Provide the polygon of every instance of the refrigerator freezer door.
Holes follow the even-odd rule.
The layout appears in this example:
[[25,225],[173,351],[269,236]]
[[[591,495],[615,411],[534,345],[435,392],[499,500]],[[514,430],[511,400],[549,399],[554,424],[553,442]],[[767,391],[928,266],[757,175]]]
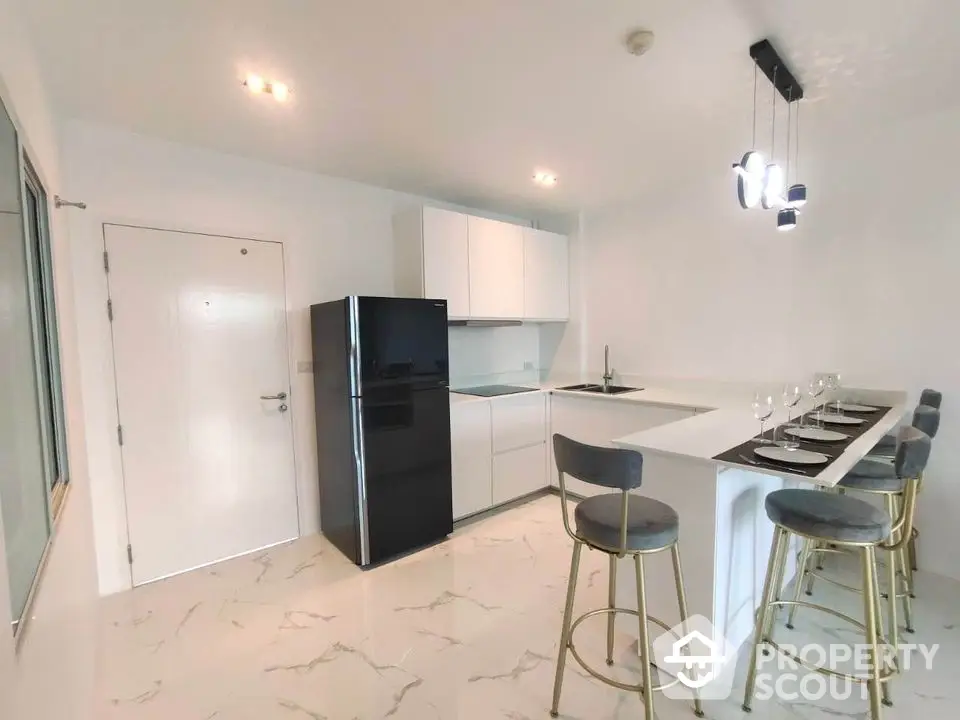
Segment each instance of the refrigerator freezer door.
[[416,390],[409,383],[365,391],[362,401],[367,513],[371,562],[378,562],[441,539],[452,532],[452,501],[449,396],[446,388]]
[[446,300],[364,297],[347,299],[357,302],[360,349],[361,394],[366,393],[367,389],[396,384],[411,384],[418,388],[447,387],[449,379],[447,309]]

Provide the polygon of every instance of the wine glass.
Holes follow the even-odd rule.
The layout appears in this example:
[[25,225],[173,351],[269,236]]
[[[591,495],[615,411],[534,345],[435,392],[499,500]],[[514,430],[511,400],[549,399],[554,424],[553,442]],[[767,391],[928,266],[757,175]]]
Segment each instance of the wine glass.
[[799,385],[788,383],[784,385],[782,392],[782,402],[787,411],[787,421],[784,427],[787,428],[796,427],[791,418],[793,408],[800,402],[801,396],[801,389]]
[[842,414],[840,397],[836,394],[840,386],[840,373],[833,373],[825,377],[825,388],[830,397],[834,402],[835,407],[834,411],[838,414]]
[[774,404],[772,396],[756,392],[752,405],[755,418],[760,421],[760,434],[754,441],[760,444],[772,444],[772,441],[764,438],[764,424],[772,415],[774,411]]
[[817,409],[817,400],[824,393],[825,386],[823,377],[819,376],[811,378],[807,386],[807,393],[811,400],[812,407],[810,411],[815,412]]

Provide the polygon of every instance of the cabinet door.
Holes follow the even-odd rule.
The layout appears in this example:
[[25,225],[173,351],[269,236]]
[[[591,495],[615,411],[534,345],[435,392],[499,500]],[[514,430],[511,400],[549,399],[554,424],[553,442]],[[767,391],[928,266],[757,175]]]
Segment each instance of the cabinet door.
[[535,444],[544,444],[546,432],[545,396],[542,392],[503,397],[492,400],[493,452],[498,453]]
[[499,454],[493,456],[493,505],[501,504],[547,487],[545,445],[540,444]]
[[454,318],[467,318],[470,314],[468,230],[468,220],[465,214],[424,206],[422,222],[423,242],[423,270],[424,298],[446,299],[448,303],[448,316]]
[[523,227],[524,245],[524,317],[529,319],[550,320],[567,320],[569,316],[569,275],[568,242],[567,237],[546,231]]
[[470,216],[468,220],[469,234],[469,289],[470,313],[473,318],[514,319],[523,319],[523,235],[521,226]]
[[488,509],[492,504],[492,487],[491,424],[490,403],[485,401],[471,401],[451,404],[451,422],[453,517],[457,519]]

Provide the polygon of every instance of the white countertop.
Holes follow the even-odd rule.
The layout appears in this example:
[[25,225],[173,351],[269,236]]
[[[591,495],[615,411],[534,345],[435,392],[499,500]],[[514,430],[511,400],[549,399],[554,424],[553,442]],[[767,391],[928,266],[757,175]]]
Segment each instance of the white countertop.
[[[880,438],[896,426],[908,411],[906,392],[898,392],[843,389],[840,394],[845,398],[875,403],[892,407],[878,423],[848,446],[844,453],[816,476],[792,473],[787,470],[714,460],[714,456],[748,441],[758,433],[758,421],[754,418],[749,401],[742,397],[719,403],[712,411],[612,440],[615,445],[646,453],[650,452],[687,458],[724,467],[735,467],[767,475],[795,479],[832,487],[860,460],[864,457]],[[684,398],[683,406],[687,407],[690,398]]]
[[[842,455],[815,477],[772,468],[714,460],[716,455],[746,442],[759,432],[759,423],[753,416],[751,402],[755,388],[754,384],[700,381],[646,380],[635,378],[618,384],[643,387],[641,391],[612,395],[563,390],[558,386],[577,384],[576,380],[551,383],[510,383],[570,398],[601,402],[623,402],[699,410],[698,415],[612,440],[615,445],[648,453],[659,453],[717,465],[721,470],[726,467],[736,467],[761,474],[799,480],[832,487],[871,449],[880,438],[899,424],[908,411],[907,392],[845,388],[838,392],[845,399],[890,406],[891,410],[867,432],[849,445]],[[488,397],[461,395],[451,391],[451,402],[491,401],[516,395]],[[784,421],[783,409],[779,409],[767,426]],[[805,397],[798,409],[808,408]]]

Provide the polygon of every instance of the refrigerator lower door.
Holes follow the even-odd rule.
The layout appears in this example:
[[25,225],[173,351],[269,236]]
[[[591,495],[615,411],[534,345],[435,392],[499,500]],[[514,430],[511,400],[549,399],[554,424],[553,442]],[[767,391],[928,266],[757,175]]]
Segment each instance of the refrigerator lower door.
[[365,510],[370,563],[380,562],[441,539],[450,534],[453,530],[449,398],[447,389],[414,390],[407,384],[366,391],[362,400],[364,493],[362,502]]

